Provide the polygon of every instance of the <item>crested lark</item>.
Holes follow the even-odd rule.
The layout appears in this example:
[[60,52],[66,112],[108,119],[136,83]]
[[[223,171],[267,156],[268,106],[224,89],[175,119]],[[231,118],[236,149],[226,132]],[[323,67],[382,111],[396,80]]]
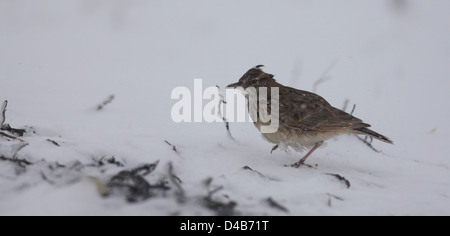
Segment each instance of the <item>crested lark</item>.
[[[261,126],[268,123],[262,121],[259,113],[260,95],[259,88],[267,88],[267,100],[263,100],[269,106],[265,106],[267,114],[271,113],[271,108],[270,104],[275,102],[279,104],[278,129],[273,133],[262,133],[263,137],[268,141],[277,145],[271,150],[273,151],[280,147],[286,148],[291,147],[299,152],[307,148],[311,148],[309,152],[299,161],[290,166],[297,168],[304,164],[305,160],[318,148],[322,145],[324,141],[341,134],[352,134],[366,135],[387,143],[394,144],[390,139],[369,129],[370,125],[355,117],[345,112],[330,105],[325,99],[320,96],[310,92],[300,90],[282,85],[275,80],[273,75],[266,73],[261,69],[262,65],[258,65],[246,72],[237,83],[228,85],[227,88],[236,88],[241,87],[247,91],[253,91],[246,88],[255,88],[256,94],[249,94],[255,96],[259,102],[254,105],[248,104],[249,113],[256,112],[258,118],[254,122],[255,126],[261,131]],[[280,94],[276,97],[271,97],[271,92],[272,88],[278,88]]]

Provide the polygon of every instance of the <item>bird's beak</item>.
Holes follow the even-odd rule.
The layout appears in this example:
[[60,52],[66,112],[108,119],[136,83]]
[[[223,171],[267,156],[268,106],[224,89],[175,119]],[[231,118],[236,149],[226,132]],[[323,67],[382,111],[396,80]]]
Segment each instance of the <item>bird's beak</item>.
[[236,82],[238,83],[234,83],[227,86],[226,88],[234,88],[232,89],[242,86],[240,82]]

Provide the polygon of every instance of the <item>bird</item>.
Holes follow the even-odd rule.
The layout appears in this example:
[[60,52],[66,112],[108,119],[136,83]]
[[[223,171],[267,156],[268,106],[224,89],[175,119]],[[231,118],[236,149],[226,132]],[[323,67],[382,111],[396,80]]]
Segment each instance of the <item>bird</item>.
[[[255,126],[261,131],[261,127],[268,124],[261,119],[260,109],[261,100],[268,105],[261,107],[265,107],[267,114],[271,113],[271,104],[278,103],[278,129],[274,132],[261,132],[264,139],[276,145],[272,148],[272,152],[279,148],[286,149],[290,147],[297,151],[310,150],[300,160],[288,166],[297,168],[303,165],[313,167],[305,163],[308,157],[324,143],[328,139],[344,134],[352,134],[368,136],[386,143],[393,144],[391,139],[370,129],[371,125],[365,123],[360,119],[339,109],[334,107],[322,97],[314,93],[297,89],[280,84],[274,79],[274,75],[262,71],[263,65],[258,65],[248,70],[237,83],[233,83],[227,86],[227,89],[233,89],[240,88],[246,91],[251,91],[246,93],[249,113],[254,112],[257,116],[252,120]],[[267,98],[263,100],[260,88],[267,88]],[[259,101],[254,103],[250,102],[250,96],[255,96]],[[278,88],[278,94],[274,97],[271,92],[274,88]]]

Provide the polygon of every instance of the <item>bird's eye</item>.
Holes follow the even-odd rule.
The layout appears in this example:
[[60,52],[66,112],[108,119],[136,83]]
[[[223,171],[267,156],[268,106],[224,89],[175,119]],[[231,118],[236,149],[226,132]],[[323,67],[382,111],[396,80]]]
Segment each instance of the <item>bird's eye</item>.
[[258,81],[256,79],[254,79],[249,82],[253,85],[255,85]]

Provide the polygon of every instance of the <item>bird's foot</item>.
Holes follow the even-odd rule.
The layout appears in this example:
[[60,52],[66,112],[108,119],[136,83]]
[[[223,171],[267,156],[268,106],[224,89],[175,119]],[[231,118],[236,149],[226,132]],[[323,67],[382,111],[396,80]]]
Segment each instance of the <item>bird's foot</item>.
[[[305,164],[306,159],[318,148],[323,144],[323,141],[316,143],[314,147],[299,161],[289,166],[291,167],[298,168],[302,165],[304,165],[310,168],[314,168],[315,170],[315,167],[307,164]],[[317,163],[316,166],[317,168]]]
[[293,164],[289,165],[285,165],[285,167],[289,167],[298,168],[301,166],[305,166],[309,168],[316,169],[317,165],[317,164],[314,166],[307,164],[301,161],[300,161],[298,162],[297,162]]

